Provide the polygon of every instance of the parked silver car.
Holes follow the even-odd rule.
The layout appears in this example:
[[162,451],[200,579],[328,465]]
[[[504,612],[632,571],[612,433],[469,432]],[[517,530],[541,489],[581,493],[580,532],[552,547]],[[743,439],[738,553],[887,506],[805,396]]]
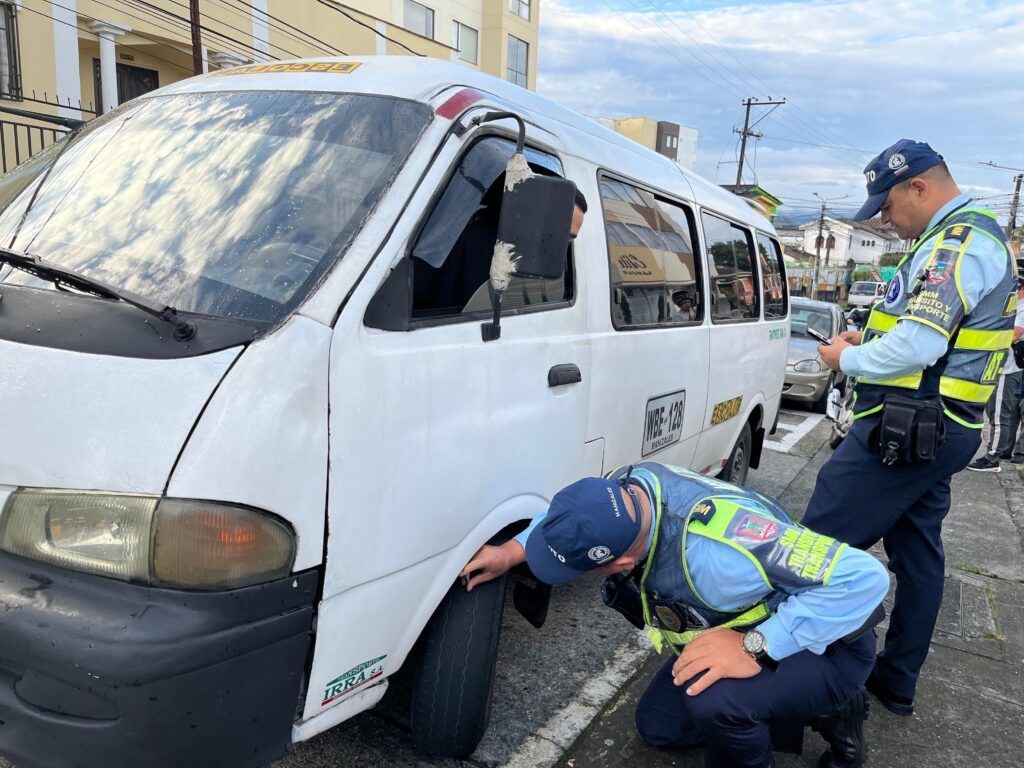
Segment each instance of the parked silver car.
[[844,374],[831,371],[821,360],[817,352],[818,342],[807,333],[808,327],[830,338],[835,336],[847,329],[846,319],[838,304],[794,297],[791,300],[791,329],[787,364],[782,394],[783,398],[810,404],[815,412],[824,413],[830,391],[835,386],[843,386],[846,378]]

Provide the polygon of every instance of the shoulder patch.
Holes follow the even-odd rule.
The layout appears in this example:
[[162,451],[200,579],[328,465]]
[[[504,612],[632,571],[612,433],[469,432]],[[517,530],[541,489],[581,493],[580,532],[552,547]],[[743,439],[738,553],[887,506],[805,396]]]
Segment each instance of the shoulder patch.
[[734,528],[732,538],[746,539],[752,541],[763,542],[777,537],[779,533],[779,528],[776,521],[760,515],[747,513],[739,521]]
[[708,498],[699,502],[692,507],[688,515],[688,522],[695,520],[708,525],[716,512],[716,508],[714,502]]
[[943,240],[955,240],[961,243],[965,242],[971,231],[971,226],[962,224],[958,224],[947,228],[943,232]]

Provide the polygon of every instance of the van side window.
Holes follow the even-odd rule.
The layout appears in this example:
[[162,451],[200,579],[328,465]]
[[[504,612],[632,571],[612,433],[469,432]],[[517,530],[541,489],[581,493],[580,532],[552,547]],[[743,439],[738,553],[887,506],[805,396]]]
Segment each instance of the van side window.
[[[503,138],[491,136],[479,140],[465,153],[427,220],[412,249],[413,284],[412,319],[451,318],[490,310],[489,269],[496,239],[506,165],[514,150],[514,143]],[[514,277],[503,297],[503,310],[546,304],[567,303],[573,298],[573,267],[570,247],[566,257],[566,271],[561,278],[550,280]],[[526,155],[533,171],[562,176],[560,162],[555,157],[527,148]]]
[[759,292],[755,287],[756,274],[751,255],[753,251],[752,238],[748,230],[703,211],[702,218],[709,269],[709,278],[711,290],[711,314],[713,322],[749,321],[758,319],[760,313],[758,296]]
[[703,319],[702,278],[693,245],[695,241],[693,215],[689,208],[666,200],[630,184],[602,176],[600,187],[609,252],[611,288],[611,310],[613,326],[619,330],[657,326],[674,326],[700,323]]
[[766,319],[773,319],[784,318],[788,314],[787,288],[784,276],[781,250],[777,242],[761,232],[756,234],[758,258],[761,267],[762,283],[762,293],[764,304],[764,315]]

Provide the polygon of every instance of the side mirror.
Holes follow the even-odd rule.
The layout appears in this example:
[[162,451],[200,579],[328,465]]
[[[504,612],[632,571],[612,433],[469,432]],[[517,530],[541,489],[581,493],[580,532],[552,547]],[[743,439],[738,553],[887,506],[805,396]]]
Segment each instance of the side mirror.
[[[548,279],[561,277],[565,269],[565,255],[568,247],[575,195],[575,184],[561,178],[533,174],[522,155],[515,155],[510,162],[500,212],[497,241],[500,248],[504,243],[511,247],[514,260],[514,274],[518,276]],[[496,284],[492,260],[491,285],[497,290],[502,286]],[[526,167],[512,170],[513,165]]]
[[482,327],[484,342],[500,338],[500,316],[502,296],[514,276],[550,279],[560,278],[564,274],[575,196],[575,185],[568,180],[533,173],[523,155],[517,152],[508,163],[498,226],[497,238],[489,272],[492,298],[493,322]]

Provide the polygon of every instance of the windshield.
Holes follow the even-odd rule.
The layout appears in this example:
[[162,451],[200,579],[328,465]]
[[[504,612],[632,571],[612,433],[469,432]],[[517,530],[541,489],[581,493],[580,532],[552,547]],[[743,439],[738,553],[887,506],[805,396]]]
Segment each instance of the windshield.
[[[15,250],[24,251],[187,312],[274,322],[295,308],[343,251],[396,174],[431,117],[428,106],[379,96],[291,92],[222,92],[157,97],[136,102],[91,124],[59,157],[49,176],[38,172],[30,184],[16,171],[0,180],[0,242]],[[4,282],[40,286],[51,285],[25,273],[11,271]],[[43,184],[26,218],[25,210],[38,184]]]
[[833,336],[832,323],[832,316],[828,310],[820,308],[814,308],[793,303],[791,307],[791,334],[807,336],[807,328],[809,327],[829,338]]
[[872,282],[857,282],[852,285],[850,292],[852,294],[862,294],[873,295],[876,290],[876,283]]

